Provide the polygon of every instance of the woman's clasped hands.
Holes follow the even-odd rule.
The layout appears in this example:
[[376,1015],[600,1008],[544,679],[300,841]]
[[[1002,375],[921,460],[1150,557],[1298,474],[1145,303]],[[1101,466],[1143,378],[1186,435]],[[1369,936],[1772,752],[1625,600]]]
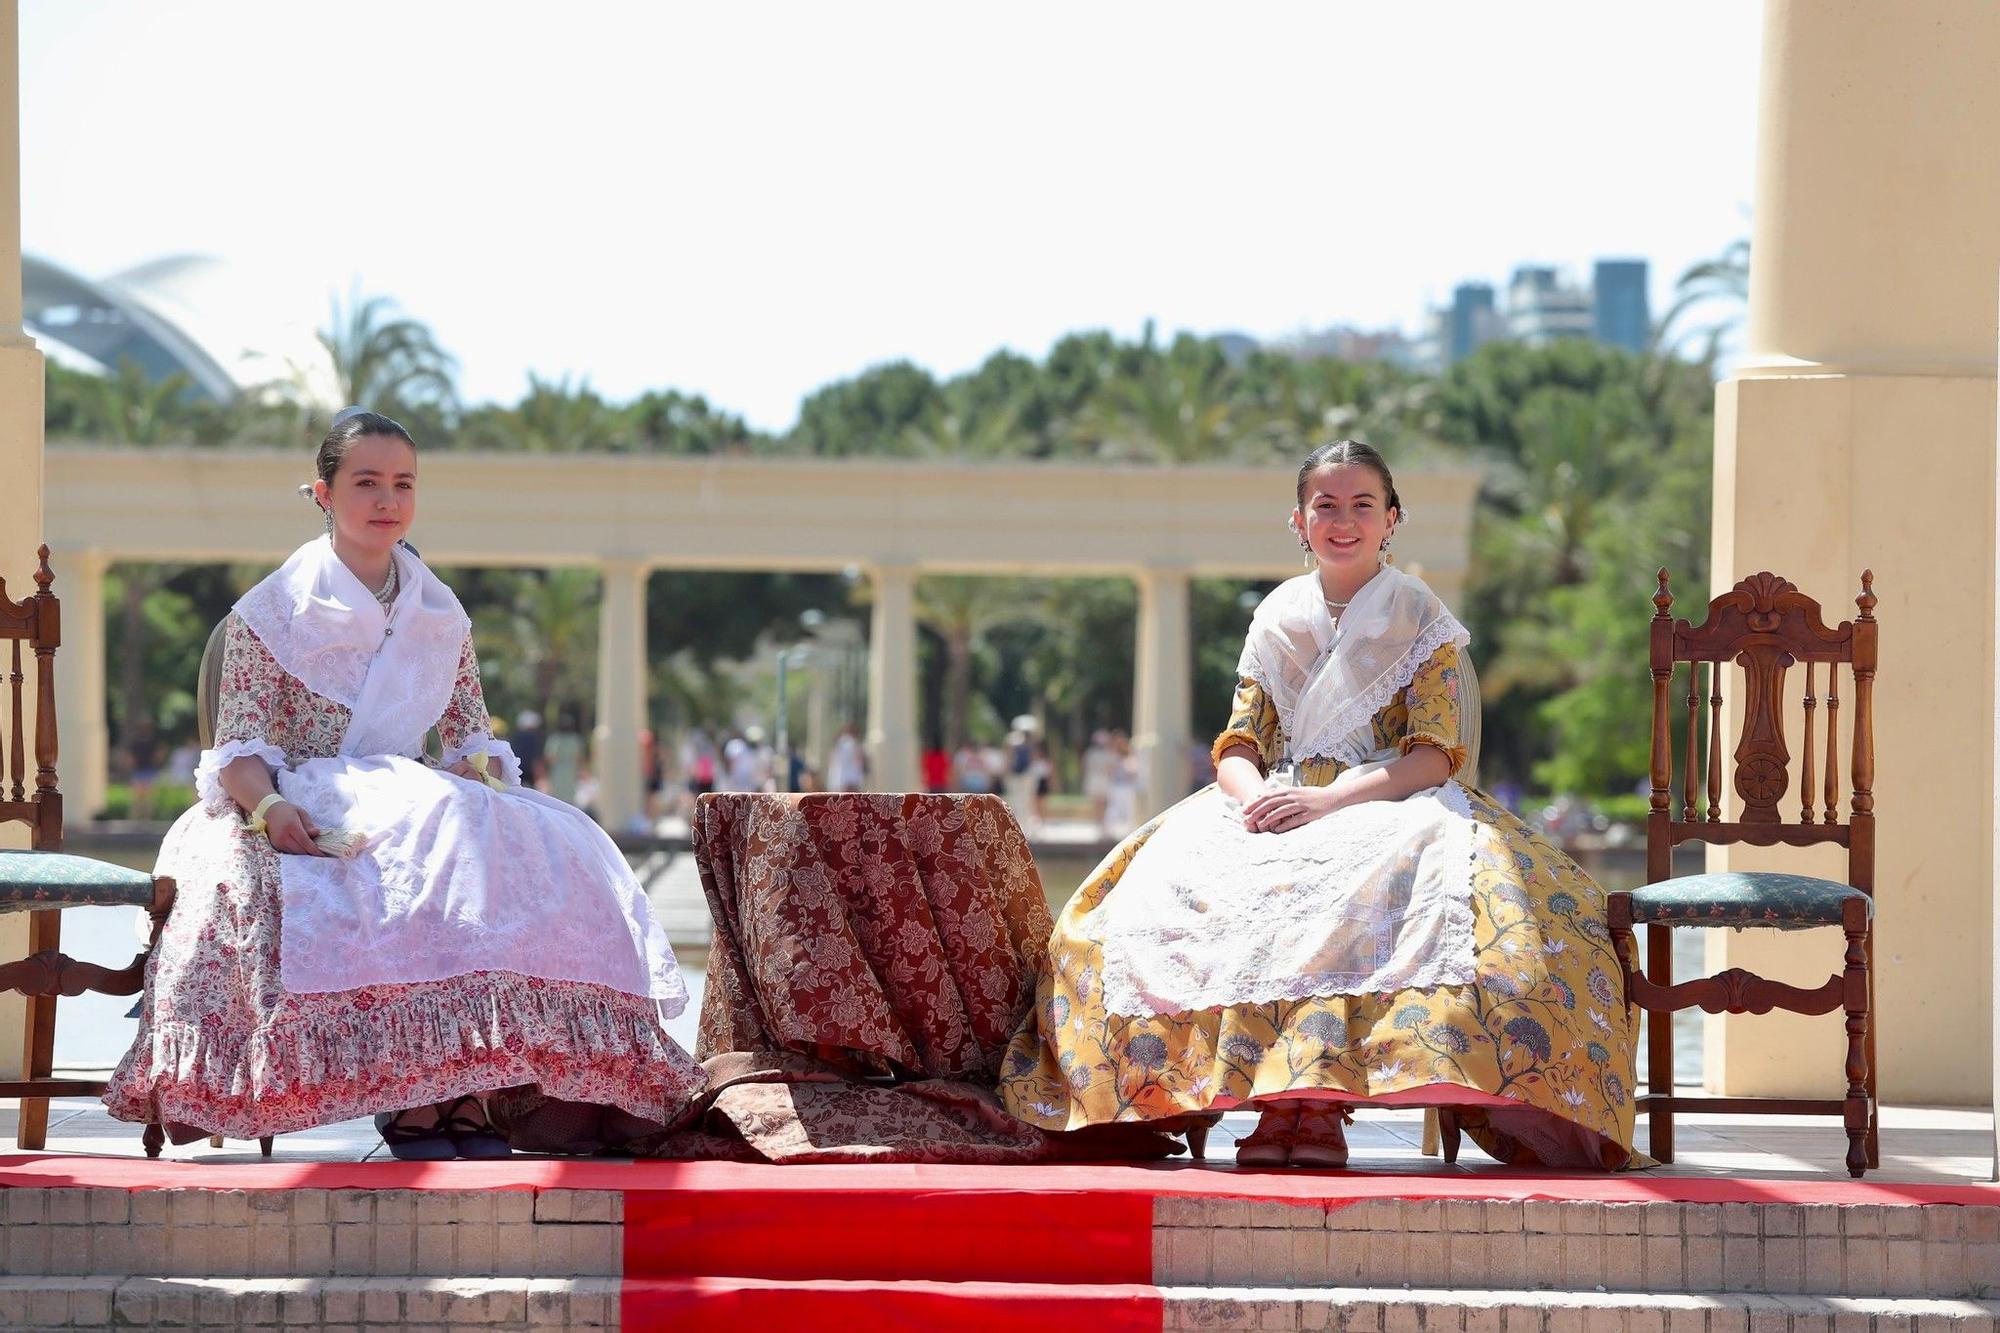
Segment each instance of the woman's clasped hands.
[[1325,786],[1276,785],[1262,792],[1243,806],[1242,815],[1245,828],[1252,832],[1285,832],[1302,826],[1337,810],[1348,802],[1337,784]]

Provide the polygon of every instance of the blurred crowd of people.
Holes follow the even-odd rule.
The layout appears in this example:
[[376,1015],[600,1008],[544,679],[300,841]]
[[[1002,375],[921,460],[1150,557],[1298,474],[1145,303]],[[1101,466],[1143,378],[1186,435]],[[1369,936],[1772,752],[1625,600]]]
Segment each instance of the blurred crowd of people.
[[[1088,823],[1103,837],[1119,838],[1140,823],[1144,776],[1130,736],[1121,729],[1097,729],[1073,764],[1058,764],[1035,717],[1017,717],[1002,741],[927,748],[920,755],[921,786],[926,792],[992,793],[1006,800],[1026,830],[1039,833],[1055,818]],[[669,746],[660,745],[650,730],[640,733],[640,756],[648,826],[668,817],[688,818],[698,797],[709,792],[753,791],[850,792],[870,789],[867,753],[856,726],[843,726],[818,766],[797,746],[786,756],[759,725],[722,731],[694,725]],[[575,713],[565,710],[551,731],[534,710],[518,714],[507,736],[522,763],[525,784],[592,811],[598,787],[591,770],[588,740]],[[1189,752],[1189,792],[1213,779],[1205,746]],[[1058,813],[1051,815],[1051,796],[1058,798]]]

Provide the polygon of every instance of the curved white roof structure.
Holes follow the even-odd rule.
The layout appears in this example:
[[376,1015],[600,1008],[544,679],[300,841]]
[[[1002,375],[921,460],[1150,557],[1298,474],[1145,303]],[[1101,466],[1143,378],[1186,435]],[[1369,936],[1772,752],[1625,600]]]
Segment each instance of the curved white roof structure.
[[24,324],[54,361],[74,368],[103,374],[128,359],[156,379],[178,371],[189,376],[196,392],[220,402],[246,392],[336,407],[339,394],[334,366],[303,307],[285,305],[264,285],[222,260],[206,256],[175,256],[152,261],[103,279],[91,280],[31,254],[23,259]]

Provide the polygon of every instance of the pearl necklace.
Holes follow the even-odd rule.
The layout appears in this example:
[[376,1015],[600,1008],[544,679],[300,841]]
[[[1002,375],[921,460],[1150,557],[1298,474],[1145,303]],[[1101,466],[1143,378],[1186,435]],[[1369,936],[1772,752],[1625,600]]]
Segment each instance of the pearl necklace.
[[381,589],[372,591],[372,595],[382,606],[387,607],[393,600],[398,589],[399,578],[397,567],[392,557],[388,577]]

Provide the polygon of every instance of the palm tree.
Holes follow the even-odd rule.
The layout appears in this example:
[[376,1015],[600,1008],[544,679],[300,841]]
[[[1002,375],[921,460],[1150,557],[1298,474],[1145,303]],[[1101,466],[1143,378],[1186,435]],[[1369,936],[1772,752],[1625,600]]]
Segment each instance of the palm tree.
[[552,718],[572,706],[580,717],[588,713],[595,686],[590,673],[597,657],[600,586],[596,573],[585,569],[559,568],[518,574],[512,604],[492,603],[476,613],[477,634],[496,661],[485,669],[501,676],[518,698]]
[[1150,356],[1140,372],[1112,381],[1086,412],[1085,429],[1100,438],[1100,454],[1116,458],[1134,457],[1170,463],[1217,461],[1228,455],[1234,443],[1228,367],[1217,349],[1210,358],[1193,355],[1181,343],[1196,341],[1183,337],[1167,354]]
[[[1672,351],[1694,338],[1703,339],[1702,353],[1696,362],[1712,373],[1724,341],[1740,326],[1747,310],[1749,288],[1750,240],[1741,238],[1728,246],[1721,255],[1692,265],[1676,282],[1674,302],[1654,326],[1653,350]],[[1705,309],[1712,317],[1709,323],[1688,328],[1692,314]]]
[[972,667],[975,650],[987,634],[1000,625],[1032,619],[1045,607],[1043,589],[1028,579],[928,574],[917,581],[914,599],[915,619],[939,635],[945,652],[943,737],[947,748],[954,750],[970,740]]
[[421,406],[448,407],[454,402],[456,360],[440,347],[428,325],[396,314],[396,302],[385,296],[363,297],[357,285],[344,306],[336,299],[333,304],[330,324],[317,335],[331,356],[344,401],[391,413]]
[[946,408],[934,412],[923,421],[906,427],[904,437],[910,451],[920,456],[938,458],[981,459],[1017,457],[1025,453],[1032,440],[1020,425],[1020,410],[1017,404],[1006,404],[981,414]]
[[589,385],[587,379],[572,386],[568,375],[547,381],[530,371],[528,392],[511,414],[519,433],[518,446],[533,452],[555,453],[606,450],[626,434],[619,410],[607,404]]

